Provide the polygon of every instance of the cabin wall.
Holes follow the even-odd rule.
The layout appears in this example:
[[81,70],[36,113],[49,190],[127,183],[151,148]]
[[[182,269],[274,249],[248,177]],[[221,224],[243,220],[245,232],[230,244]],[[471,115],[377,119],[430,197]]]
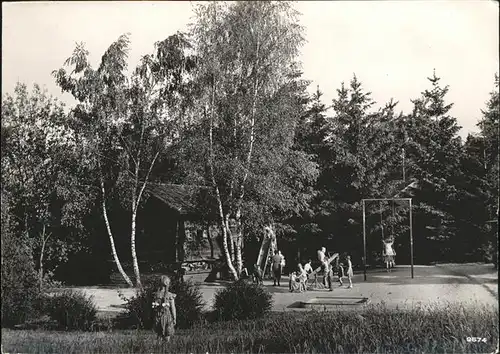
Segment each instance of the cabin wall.
[[[185,228],[185,240],[184,244],[185,260],[188,261],[192,261],[211,258],[212,254],[212,247],[213,249],[213,254],[214,258],[217,258],[222,254],[217,240],[220,235],[220,232],[217,226],[211,225],[203,221],[197,221],[187,220],[184,222]],[[210,237],[212,242],[210,242],[209,237]]]
[[159,262],[167,264],[175,262],[177,257],[177,238],[179,214],[165,205],[164,203],[155,198],[150,198],[147,202],[145,206],[141,211],[138,218],[138,224],[140,225],[141,233],[137,238],[138,245],[137,250],[140,259],[146,262],[155,264]]
[[[168,206],[159,199],[153,197],[148,199],[144,208],[142,208],[138,216],[138,223],[140,231],[137,238],[137,252],[141,263],[154,264],[162,263],[166,264],[187,261],[193,261],[211,258],[213,247],[213,254],[216,259],[222,255],[218,241],[220,232],[217,226],[203,221],[196,215],[183,215]],[[209,234],[211,238],[212,248],[210,245]]]

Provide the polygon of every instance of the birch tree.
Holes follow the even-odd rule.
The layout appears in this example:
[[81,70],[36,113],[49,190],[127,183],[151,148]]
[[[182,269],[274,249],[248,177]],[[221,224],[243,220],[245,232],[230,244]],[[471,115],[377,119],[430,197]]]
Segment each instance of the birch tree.
[[119,191],[129,205],[130,215],[130,236],[131,254],[136,286],[141,287],[140,271],[137,257],[136,242],[137,211],[144,198],[146,187],[151,178],[153,170],[168,146],[179,136],[177,125],[182,118],[184,90],[189,86],[184,84],[189,78],[188,72],[194,67],[194,62],[185,53],[189,46],[183,35],[179,33],[155,44],[154,54],[143,56],[139,64],[130,76],[127,71],[127,56],[130,42],[128,33],[123,35],[106,50],[98,68],[94,70],[88,62],[88,54],[83,45],[78,45],[73,54],[64,64],[73,70],[68,73],[65,68],[54,72],[57,82],[63,91],[71,92],[81,103],[74,109],[74,114],[81,124],[81,143],[88,151],[87,156],[96,170],[101,194],[101,206],[114,260],[125,281],[132,287],[132,282],[121,266],[114,243],[114,236],[108,216],[107,198],[110,190]]
[[[274,95],[286,84],[291,81],[291,76],[297,69],[296,59],[303,41],[302,30],[298,23],[298,13],[286,2],[267,2],[239,2],[230,4],[214,2],[198,6],[196,10],[196,20],[192,27],[192,35],[199,60],[198,76],[204,89],[201,117],[206,122],[208,146],[207,159],[209,181],[213,188],[218,207],[218,216],[223,235],[223,248],[228,267],[236,280],[242,268],[242,214],[249,178],[255,165],[255,152],[260,141],[257,130],[267,108],[265,104],[266,100]],[[236,228],[231,229],[229,220],[234,220]]]

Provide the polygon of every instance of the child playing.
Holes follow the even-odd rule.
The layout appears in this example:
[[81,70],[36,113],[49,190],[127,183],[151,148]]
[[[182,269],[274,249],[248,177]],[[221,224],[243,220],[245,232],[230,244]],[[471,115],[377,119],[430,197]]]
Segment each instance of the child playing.
[[306,291],[306,282],[308,277],[307,272],[306,272],[304,267],[299,262],[299,273],[298,277],[299,287],[300,292]]
[[353,271],[352,264],[349,254],[347,257],[347,276],[349,281],[349,285],[348,288],[352,288],[352,283]]
[[256,264],[254,264],[253,274],[253,282],[258,284],[262,284],[263,283],[263,279],[262,272],[258,265]]
[[279,252],[280,257],[281,255],[281,269],[282,273],[283,273],[286,263],[285,257],[284,256],[280,250]]
[[382,254],[386,265],[387,273],[388,271],[389,273],[394,266],[394,259],[396,255],[396,254],[393,247],[394,241],[394,237],[392,237],[385,240],[383,240],[383,250]]
[[304,269],[308,277],[309,275],[309,274],[313,272],[312,264],[311,266],[312,261],[310,258],[306,264],[305,263]]
[[343,284],[344,269],[342,263],[339,262],[337,258],[337,264],[336,262],[337,268],[337,277],[338,275],[339,286],[342,286]]
[[330,265],[329,267],[328,274],[328,281],[329,291],[333,291],[334,275],[334,265]]
[[289,276],[289,288],[290,292],[292,292],[299,289],[299,285],[297,282],[297,276],[296,272],[291,272]]

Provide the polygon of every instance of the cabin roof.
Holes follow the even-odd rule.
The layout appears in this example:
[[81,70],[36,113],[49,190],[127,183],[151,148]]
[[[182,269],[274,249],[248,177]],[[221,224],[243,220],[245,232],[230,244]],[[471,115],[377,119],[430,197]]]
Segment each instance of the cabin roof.
[[206,208],[202,205],[207,202],[210,194],[210,187],[202,186],[178,184],[156,183],[149,183],[146,189],[151,195],[164,203],[170,208],[175,210],[182,215],[196,215],[200,216]]

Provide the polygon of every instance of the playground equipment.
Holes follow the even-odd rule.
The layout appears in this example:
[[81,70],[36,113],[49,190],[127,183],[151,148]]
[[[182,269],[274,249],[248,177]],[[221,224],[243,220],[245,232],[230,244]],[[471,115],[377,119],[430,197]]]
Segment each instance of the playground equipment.
[[[321,270],[323,266],[324,265],[320,265],[309,275],[309,279],[313,279],[313,283],[308,287],[311,288],[324,288],[323,284],[319,283],[317,279],[318,274]],[[338,253],[334,253],[333,255],[329,257],[326,261],[326,265],[330,265],[332,261],[336,259],[339,255]]]
[[[369,199],[362,199],[363,226],[363,247],[364,255],[363,259],[364,275],[364,282],[367,278],[366,273],[367,249],[366,251],[366,202],[371,202],[380,201],[378,202],[387,201],[391,201],[393,204],[397,201],[404,202],[408,202],[409,206],[409,226],[410,248],[411,270],[411,278],[414,278],[413,250],[413,244],[412,221],[412,198],[371,198]],[[381,221],[382,239],[384,240],[383,226]],[[394,207],[393,212],[394,214]]]
[[[394,223],[391,223],[391,234],[388,238],[384,233],[383,213],[382,202],[380,202],[380,209],[379,213],[380,217],[381,237],[382,243],[382,256],[388,272],[394,267],[395,263],[395,259],[396,253],[393,247],[395,240]],[[396,217],[395,216],[395,211],[394,200],[391,204],[392,214],[392,218]]]
[[271,263],[271,258],[274,252],[277,248],[277,242],[275,234],[271,227],[267,226],[264,230],[264,236],[258,256],[257,261],[257,265],[261,271],[263,276],[266,274],[267,265]]

